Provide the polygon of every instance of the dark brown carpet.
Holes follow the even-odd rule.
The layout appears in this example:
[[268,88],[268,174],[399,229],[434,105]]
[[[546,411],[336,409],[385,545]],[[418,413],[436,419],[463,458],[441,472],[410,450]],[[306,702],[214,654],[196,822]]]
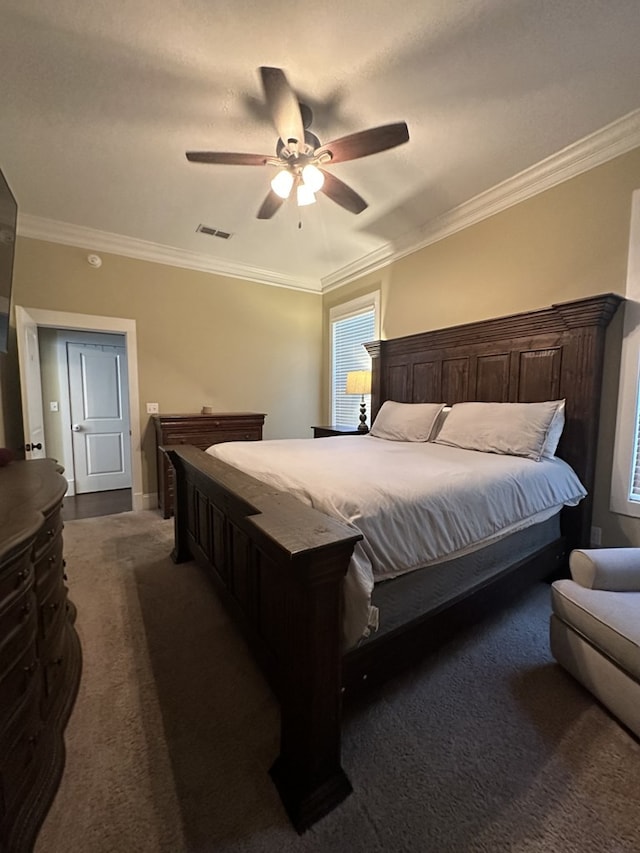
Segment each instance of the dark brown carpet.
[[465,633],[420,666],[346,712],[343,756],[355,792],[335,811],[300,838],[289,825],[267,772],[277,752],[278,709],[205,577],[194,564],[175,566],[169,558],[174,526],[154,512],[128,513],[110,517],[69,521],[65,528],[67,568],[84,654],[84,672],[79,697],[67,731],[67,765],[59,793],[39,837],[36,853],[204,853],[210,851],[229,853],[462,853],[473,851],[633,853],[640,851],[640,745],[552,660],[548,648],[549,589],[539,585],[506,612]]

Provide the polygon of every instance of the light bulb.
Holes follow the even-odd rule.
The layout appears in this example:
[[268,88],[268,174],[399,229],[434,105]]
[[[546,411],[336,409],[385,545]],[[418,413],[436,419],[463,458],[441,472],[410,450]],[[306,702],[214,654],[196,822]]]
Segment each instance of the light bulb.
[[316,199],[314,193],[310,188],[310,187],[303,183],[298,185],[297,190],[297,202],[298,206],[304,206],[315,203]]
[[325,179],[322,171],[312,164],[307,164],[302,171],[302,176],[305,186],[309,187],[309,189],[315,193],[322,188]]
[[278,172],[272,180],[271,182],[271,186],[274,192],[279,196],[284,199],[288,198],[290,194],[294,181],[293,175],[286,169]]

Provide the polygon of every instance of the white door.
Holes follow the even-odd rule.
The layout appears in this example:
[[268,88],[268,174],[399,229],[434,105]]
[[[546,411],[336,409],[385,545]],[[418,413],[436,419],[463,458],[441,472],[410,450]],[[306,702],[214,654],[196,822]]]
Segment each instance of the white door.
[[67,350],[75,477],[76,493],[82,493],[127,488],[131,487],[130,436],[126,358],[125,346],[79,344],[67,343]]
[[23,420],[25,456],[29,459],[45,457],[44,421],[41,392],[41,377],[37,325],[24,308],[16,305],[16,327]]

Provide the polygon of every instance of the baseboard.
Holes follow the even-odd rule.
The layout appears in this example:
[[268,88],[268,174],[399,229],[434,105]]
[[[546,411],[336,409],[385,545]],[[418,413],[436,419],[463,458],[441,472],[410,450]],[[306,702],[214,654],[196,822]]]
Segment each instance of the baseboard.
[[135,511],[143,510],[153,510],[158,508],[158,496],[157,492],[152,493],[143,493],[145,494],[137,493],[132,496],[132,506]]

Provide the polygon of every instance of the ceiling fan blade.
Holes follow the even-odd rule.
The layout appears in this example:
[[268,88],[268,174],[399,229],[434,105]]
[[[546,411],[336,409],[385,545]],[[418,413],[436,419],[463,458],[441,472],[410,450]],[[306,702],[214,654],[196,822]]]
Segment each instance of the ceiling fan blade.
[[260,71],[265,98],[275,126],[281,140],[286,144],[292,139],[300,142],[304,147],[304,130],[298,98],[291,88],[283,71],[278,68],[260,67]]
[[186,152],[187,159],[191,162],[197,162],[211,164],[238,165],[265,165],[271,158],[267,155],[244,153],[214,152]]
[[270,219],[278,210],[285,200],[274,192],[273,190],[270,190],[263,202],[257,214],[257,219]]
[[408,141],[409,137],[408,128],[405,122],[398,123],[381,126],[358,132],[345,136],[323,145],[314,152],[315,156],[319,157],[324,153],[330,153],[332,162],[343,162],[374,154],[395,147]]
[[340,206],[355,214],[359,214],[368,207],[367,202],[344,182],[322,168],[321,170],[325,178],[321,191]]

